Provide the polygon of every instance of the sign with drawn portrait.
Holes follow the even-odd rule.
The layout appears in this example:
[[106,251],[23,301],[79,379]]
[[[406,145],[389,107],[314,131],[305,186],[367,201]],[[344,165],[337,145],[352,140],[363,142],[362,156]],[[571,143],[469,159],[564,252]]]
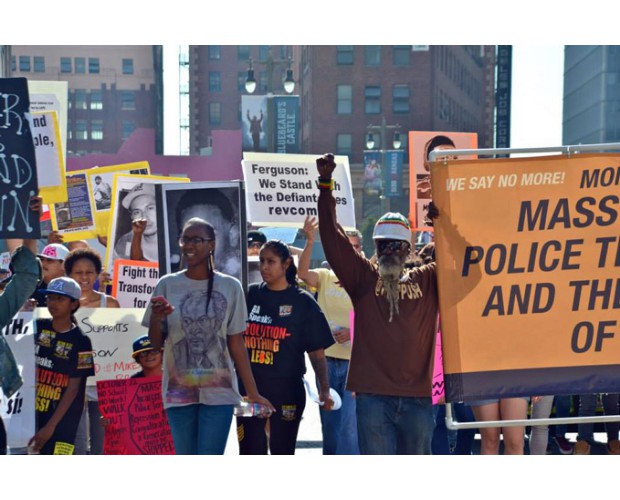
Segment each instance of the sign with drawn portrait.
[[163,229],[165,237],[159,239],[159,253],[160,275],[176,272],[184,268],[181,249],[178,242],[183,227],[190,218],[197,217],[204,219],[214,227],[216,239],[215,260],[215,269],[238,279],[244,286],[247,282],[247,267],[245,263],[247,251],[245,244],[246,238],[246,220],[245,195],[242,182],[238,181],[228,182],[201,182],[186,184],[161,184],[156,186],[158,205],[158,226]]
[[35,150],[29,115],[29,96],[26,78],[0,78],[0,200],[0,238],[40,238],[39,214],[30,208],[30,198],[38,193],[38,185]]

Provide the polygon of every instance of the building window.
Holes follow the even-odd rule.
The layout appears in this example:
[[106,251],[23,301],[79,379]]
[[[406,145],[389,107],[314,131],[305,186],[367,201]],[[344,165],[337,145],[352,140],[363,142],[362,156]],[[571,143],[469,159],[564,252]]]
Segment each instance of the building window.
[[122,61],[122,73],[126,75],[129,75],[134,74],[134,66],[133,59],[129,58],[123,58]]
[[89,72],[89,73],[93,74],[97,74],[101,71],[100,70],[99,58],[88,58]]
[[380,65],[381,61],[381,46],[365,46],[365,66],[376,66]]
[[78,119],[80,120],[76,120],[76,133],[75,138],[79,140],[87,140],[88,138],[88,131],[87,127],[88,125],[86,120]]
[[219,45],[212,45],[208,47],[208,59],[211,60],[220,60],[221,58],[221,50]]
[[75,73],[78,74],[84,74],[86,71],[86,65],[85,58],[83,57],[75,57],[74,59]]
[[73,133],[72,122],[70,118],[68,118],[67,121],[67,138],[69,139],[73,139],[74,134]]
[[268,57],[270,46],[260,45],[259,48],[259,60],[263,61],[267,61]]
[[19,56],[19,70],[22,72],[30,72],[31,70],[31,61],[30,56]]
[[103,121],[101,120],[94,120],[92,121],[91,122],[91,139],[94,140],[103,140]]
[[209,72],[209,91],[216,92],[222,91],[221,90],[221,73],[219,72],[218,72],[213,71]]
[[393,85],[393,98],[392,107],[394,113],[410,113],[410,106],[409,99],[410,95],[409,86],[405,84],[400,85]]
[[352,154],[352,134],[337,134],[337,154],[342,155],[348,155]]
[[244,72],[238,72],[238,91],[243,92],[245,91],[245,85],[247,78],[247,71],[242,71]]
[[353,46],[346,46],[342,45],[337,47],[337,56],[336,61],[338,65],[353,65]]
[[365,86],[365,114],[379,114],[381,111],[381,88],[378,86]]
[[410,60],[411,46],[408,45],[404,46],[393,46],[393,62],[394,66],[409,66]]
[[337,114],[352,114],[352,85],[337,85]]
[[13,55],[11,57],[11,71],[14,72],[16,71],[16,57],[17,56]]
[[128,138],[133,132],[135,129],[135,125],[133,121],[127,120],[123,120],[122,125],[122,139],[124,140]]
[[217,125],[221,124],[221,102],[210,102],[209,105],[209,124],[213,125]]
[[238,55],[238,60],[241,60],[246,61],[249,59],[250,55],[250,46],[239,45],[237,49]]
[[87,109],[87,95],[86,90],[80,89],[76,89],[74,92],[74,100],[75,104],[74,105],[75,109],[80,109],[82,110]]
[[102,91],[100,90],[92,90],[90,93],[90,109],[93,110],[100,110],[103,108],[102,97]]
[[121,91],[121,110],[136,110],[135,99],[135,95],[133,91]]
[[41,72],[39,73],[45,72],[45,58],[42,56],[34,56],[33,58],[34,68],[34,72]]

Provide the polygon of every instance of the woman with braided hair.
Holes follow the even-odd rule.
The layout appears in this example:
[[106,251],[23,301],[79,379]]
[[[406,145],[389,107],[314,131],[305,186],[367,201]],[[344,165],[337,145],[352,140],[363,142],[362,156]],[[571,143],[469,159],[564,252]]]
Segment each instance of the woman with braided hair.
[[263,404],[273,408],[269,402],[258,393],[242,337],[247,318],[244,293],[239,280],[215,270],[214,259],[216,236],[213,226],[203,219],[191,218],[183,227],[179,244],[187,269],[161,277],[157,284],[142,323],[149,328],[149,337],[154,349],[164,347],[162,390],[164,407],[167,413],[175,448],[177,454],[223,454],[233,415],[233,407],[241,401],[237,383],[237,373],[246,388],[249,401]]

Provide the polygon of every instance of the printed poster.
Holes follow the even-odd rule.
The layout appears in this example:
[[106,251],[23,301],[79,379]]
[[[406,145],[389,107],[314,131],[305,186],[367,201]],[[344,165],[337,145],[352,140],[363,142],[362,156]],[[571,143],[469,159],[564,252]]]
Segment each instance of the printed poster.
[[570,157],[564,156],[436,162],[431,166],[433,196],[440,213],[435,226],[446,397],[449,402],[538,395],[620,392],[620,280],[618,270],[620,266],[620,154],[576,154]]
[[159,278],[159,264],[156,262],[148,262],[127,260],[119,259],[114,262],[113,283],[113,291],[112,295],[119,301],[121,307],[134,308],[146,308]]
[[168,455],[175,454],[173,442],[166,414],[163,407],[161,377],[144,377],[119,380],[107,380],[97,382],[97,390],[101,414],[111,422],[105,429],[104,448],[104,455]]
[[[277,226],[302,227],[307,215],[318,217],[318,173],[315,160],[321,155],[258,154],[245,152],[242,164],[246,190],[246,202],[249,219],[254,226]],[[339,223],[346,229],[355,229],[355,213],[348,156],[335,156],[336,167],[333,173],[334,189],[333,194],[336,200],[336,210]]]
[[50,216],[53,230],[58,231],[64,238],[65,242],[83,239],[89,239],[96,238],[98,233],[96,227],[94,206],[89,191],[87,176],[85,171],[72,171],[66,178],[66,182],[68,198],[66,202],[58,203],[50,205]]
[[[432,200],[429,156],[431,146],[438,144],[438,149],[477,149],[477,133],[429,131],[409,131],[409,154],[410,176],[409,182],[410,190],[410,212],[409,219],[414,231],[432,231],[433,227],[427,226],[427,215],[429,202]],[[466,156],[458,156],[459,160],[473,158]],[[454,148],[448,143],[454,143]]]

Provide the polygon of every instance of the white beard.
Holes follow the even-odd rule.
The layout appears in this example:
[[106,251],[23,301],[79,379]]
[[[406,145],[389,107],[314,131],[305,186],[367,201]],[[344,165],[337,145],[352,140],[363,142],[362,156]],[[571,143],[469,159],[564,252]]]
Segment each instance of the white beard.
[[389,322],[391,322],[394,315],[399,313],[400,279],[406,259],[405,257],[399,258],[393,255],[385,255],[378,258],[378,269],[390,308],[390,313]]

